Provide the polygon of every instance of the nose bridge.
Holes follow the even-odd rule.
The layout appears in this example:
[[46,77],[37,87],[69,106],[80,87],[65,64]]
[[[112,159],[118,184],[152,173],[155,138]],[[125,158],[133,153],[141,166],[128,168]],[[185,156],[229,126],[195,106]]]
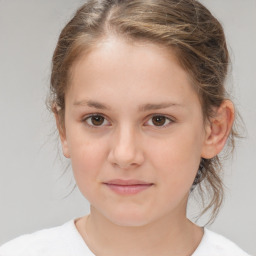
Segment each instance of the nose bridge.
[[125,124],[120,125],[116,131],[113,140],[112,148],[111,150],[112,162],[123,168],[126,168],[132,165],[141,164],[143,160],[143,154],[141,150],[138,145],[139,145],[139,131],[134,126],[127,124],[123,123]]
[[134,128],[130,125],[125,124],[121,126],[120,126],[117,132],[115,140],[115,151],[116,153],[124,158],[131,158],[134,153],[135,153],[136,143],[135,139],[136,137],[136,132]]

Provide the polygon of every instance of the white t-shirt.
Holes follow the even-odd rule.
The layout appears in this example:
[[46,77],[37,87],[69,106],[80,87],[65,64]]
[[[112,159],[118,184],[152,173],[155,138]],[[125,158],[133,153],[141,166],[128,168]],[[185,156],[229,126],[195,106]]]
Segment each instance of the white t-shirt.
[[[41,230],[31,234],[23,235],[6,243],[0,247],[0,256],[95,256],[89,249],[75,226],[75,220],[72,220],[60,226],[48,229]],[[250,256],[242,250],[235,244],[226,238],[209,230],[204,227],[204,234],[201,242],[192,256]]]

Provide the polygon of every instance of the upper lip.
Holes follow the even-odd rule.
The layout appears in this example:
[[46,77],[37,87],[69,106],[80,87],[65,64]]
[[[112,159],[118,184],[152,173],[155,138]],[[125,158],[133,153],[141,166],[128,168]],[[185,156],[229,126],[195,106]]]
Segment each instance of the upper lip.
[[119,185],[124,185],[122,186],[129,185],[151,185],[154,183],[138,180],[132,179],[128,180],[118,179],[112,179],[114,180],[110,180],[106,182],[104,182],[104,184]]

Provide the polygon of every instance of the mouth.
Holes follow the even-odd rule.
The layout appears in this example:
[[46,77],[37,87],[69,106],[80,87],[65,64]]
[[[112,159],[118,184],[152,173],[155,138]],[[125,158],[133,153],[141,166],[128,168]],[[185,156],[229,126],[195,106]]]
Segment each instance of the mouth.
[[109,189],[118,194],[125,195],[133,195],[141,192],[153,186],[155,184],[147,182],[138,180],[125,180],[117,179],[115,180],[111,180],[107,182],[102,183],[107,186]]

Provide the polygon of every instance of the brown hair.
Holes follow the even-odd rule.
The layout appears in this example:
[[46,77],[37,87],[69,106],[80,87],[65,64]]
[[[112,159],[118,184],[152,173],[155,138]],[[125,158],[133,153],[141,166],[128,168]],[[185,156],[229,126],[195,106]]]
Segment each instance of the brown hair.
[[[222,26],[218,21],[202,4],[195,0],[90,0],[76,11],[74,16],[61,32],[52,60],[51,89],[50,105],[53,111],[59,115],[61,121],[64,125],[65,99],[65,93],[69,84],[71,68],[81,55],[91,50],[103,39],[113,34],[131,42],[136,41],[150,42],[164,46],[168,49],[173,49],[181,65],[188,73],[200,99],[205,120],[212,116],[214,107],[219,107],[227,95],[224,85],[229,63],[229,56]],[[211,220],[215,219],[223,200],[223,185],[220,177],[221,165],[218,155],[211,159],[204,159],[199,178],[194,182],[204,202],[205,194],[209,200],[202,214],[212,208]],[[229,136],[229,148],[234,149],[234,138],[236,134],[233,128]]]

